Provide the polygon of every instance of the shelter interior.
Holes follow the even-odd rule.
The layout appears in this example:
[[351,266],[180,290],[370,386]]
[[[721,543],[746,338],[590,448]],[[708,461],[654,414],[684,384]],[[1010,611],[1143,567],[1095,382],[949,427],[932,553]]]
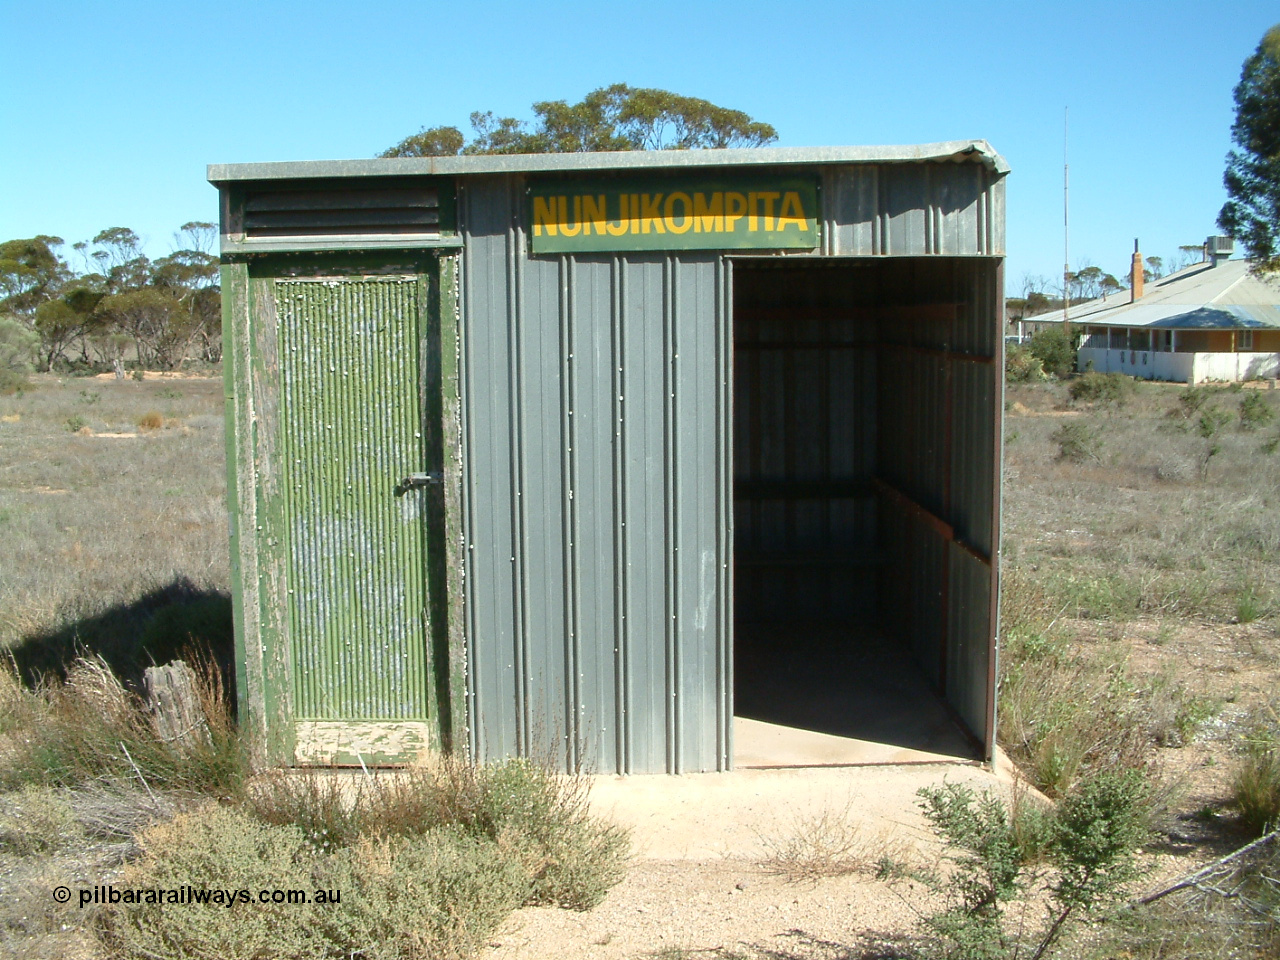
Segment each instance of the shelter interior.
[[[990,678],[947,670],[966,631],[985,634],[994,616],[995,594],[991,564],[999,419],[998,262],[984,258],[736,259],[733,292],[734,621],[735,714],[750,719],[954,756],[980,757],[986,733],[970,720]],[[956,551],[978,574],[957,583]]]

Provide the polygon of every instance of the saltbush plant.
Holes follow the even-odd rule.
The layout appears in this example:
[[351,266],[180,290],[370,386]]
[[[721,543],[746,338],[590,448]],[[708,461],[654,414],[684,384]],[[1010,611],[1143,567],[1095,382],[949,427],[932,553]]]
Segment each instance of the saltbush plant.
[[84,831],[64,793],[48,788],[28,785],[17,791],[0,795],[0,848],[23,856],[55,852],[78,843],[83,839]]
[[457,828],[441,828],[409,837],[368,838],[321,864],[316,873],[322,889],[342,892],[341,904],[317,911],[317,930],[336,955],[383,960],[418,957],[457,960],[475,955],[528,893],[528,877],[520,862],[497,842],[473,836]]
[[370,837],[410,837],[445,828],[461,830],[465,835],[497,844],[521,864],[529,882],[525,902],[585,909],[595,906],[622,876],[629,843],[626,831],[590,816],[584,780],[555,774],[540,765],[520,760],[481,767],[446,759],[404,771],[342,782],[333,772],[278,773],[263,779],[248,790],[247,806],[256,818],[272,824],[296,826],[311,846],[323,852],[348,848]]
[[[116,886],[123,888],[217,891],[247,890],[254,898],[260,890],[301,890],[311,899],[317,889],[315,862],[299,829],[258,823],[244,813],[212,804],[145,831],[137,839],[142,855],[127,867]],[[326,956],[316,920],[321,907],[313,904],[252,902],[173,905],[122,903],[105,907],[100,917],[99,933],[114,954],[124,957],[179,957],[195,960],[264,957],[301,958]]]
[[1072,401],[1093,403],[1105,406],[1122,407],[1137,390],[1134,378],[1118,373],[1104,373],[1089,371],[1072,380],[1068,388],[1068,393]]
[[1049,439],[1058,445],[1057,460],[1073,463],[1082,463],[1089,460],[1097,461],[1102,442],[1098,432],[1081,422],[1066,422],[1056,429]]
[[1256,390],[1244,391],[1239,404],[1239,423],[1242,430],[1252,432],[1270,423],[1274,418],[1274,412],[1267,403],[1262,393]]
[[302,891],[308,902],[262,907],[256,902],[227,908],[186,907],[177,923],[172,909],[132,904],[112,905],[101,918],[103,938],[124,956],[257,957],[463,958],[473,956],[510,912],[522,904],[551,904],[583,909],[596,905],[621,877],[628,844],[626,832],[589,816],[584,783],[521,760],[477,768],[455,760],[432,765],[372,777],[328,771],[276,772],[251,787],[240,807],[211,806],[145,832],[139,842],[144,855],[127,870],[121,885],[147,887]]
[[[143,832],[138,840],[142,855],[127,867],[117,886],[125,889],[229,891],[235,902],[174,905],[123,902],[109,905],[99,915],[99,930],[108,947],[123,957],[180,957],[192,960],[269,957],[308,958],[358,957],[374,959],[427,958],[454,960],[473,956],[524,897],[529,881],[519,862],[494,841],[472,836],[456,828],[440,828],[409,837],[367,837],[331,856],[318,852],[295,826],[265,824],[237,809],[210,805]],[[261,901],[263,891],[281,891],[285,902]]]

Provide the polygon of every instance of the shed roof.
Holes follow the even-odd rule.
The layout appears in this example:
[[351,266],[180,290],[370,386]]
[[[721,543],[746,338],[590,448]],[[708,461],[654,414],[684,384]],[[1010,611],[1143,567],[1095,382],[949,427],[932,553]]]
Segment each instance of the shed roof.
[[239,181],[428,175],[455,175],[464,176],[509,173],[558,173],[612,171],[635,169],[687,169],[705,167],[950,162],[979,162],[1000,176],[1009,172],[1008,163],[984,140],[960,140],[916,145],[637,151],[584,153],[500,155],[278,162],[208,165],[207,179],[216,184]]
[[1207,263],[1195,264],[1147,286],[1147,294],[1132,304],[1123,295],[1072,307],[1070,321],[1078,324],[1167,329],[1248,329],[1280,327],[1280,280],[1259,276],[1250,271],[1250,260],[1220,260],[1217,266]]

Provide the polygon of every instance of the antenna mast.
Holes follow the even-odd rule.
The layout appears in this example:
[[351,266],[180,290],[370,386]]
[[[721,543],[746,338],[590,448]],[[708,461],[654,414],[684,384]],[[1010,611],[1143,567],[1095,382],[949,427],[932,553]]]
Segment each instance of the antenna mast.
[[1068,140],[1068,129],[1069,107],[1064,107],[1064,258],[1063,281],[1063,316],[1064,332],[1069,333],[1069,308],[1070,304],[1069,263],[1069,169],[1067,148]]

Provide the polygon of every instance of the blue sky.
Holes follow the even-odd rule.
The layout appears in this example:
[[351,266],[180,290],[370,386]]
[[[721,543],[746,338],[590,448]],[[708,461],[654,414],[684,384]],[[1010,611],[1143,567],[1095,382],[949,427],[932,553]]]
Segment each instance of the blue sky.
[[369,157],[423,126],[453,124],[465,129],[472,109],[526,117],[533,100],[577,98],[612,81],[665,88],[745,111],[778,127],[781,146],[893,144],[985,137],[1008,159],[1008,287],[1013,296],[1024,274],[1059,278],[1062,266],[1063,109],[1070,106],[1071,266],[1092,262],[1121,276],[1137,237],[1145,253],[1167,257],[1214,231],[1233,110],[1231,95],[1243,62],[1280,15],[1275,1],[1127,3],[770,3],[754,2],[534,3],[287,0],[206,4],[2,1],[0,60],[6,94],[0,101],[0,240],[49,233],[74,243],[110,226],[129,226],[144,236],[153,257],[171,252],[174,230],[187,220],[216,220],[216,193],[204,180],[207,163]]

